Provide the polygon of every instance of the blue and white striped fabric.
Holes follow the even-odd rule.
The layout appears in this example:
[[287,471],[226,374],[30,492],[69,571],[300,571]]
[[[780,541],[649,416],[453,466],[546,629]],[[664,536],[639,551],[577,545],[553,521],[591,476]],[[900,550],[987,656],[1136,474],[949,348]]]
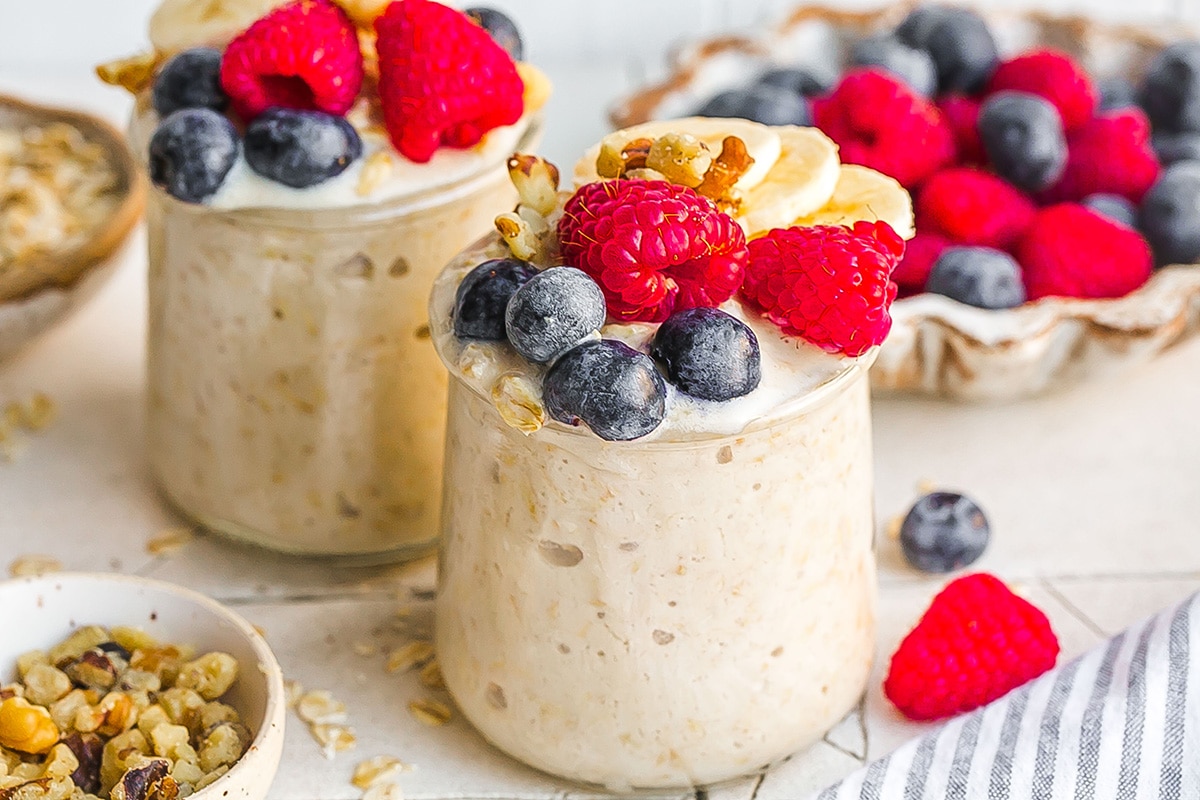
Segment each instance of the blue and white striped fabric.
[[1150,619],[983,708],[956,719],[931,734],[911,742],[817,795],[817,800],[1136,800],[1195,800],[1200,797],[1200,652],[1200,594]]

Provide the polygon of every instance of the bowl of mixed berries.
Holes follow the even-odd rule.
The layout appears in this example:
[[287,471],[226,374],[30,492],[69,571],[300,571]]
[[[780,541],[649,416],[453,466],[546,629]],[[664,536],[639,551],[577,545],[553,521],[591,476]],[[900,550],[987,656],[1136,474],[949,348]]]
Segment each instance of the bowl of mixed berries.
[[1178,31],[1101,24],[1085,18],[1028,13],[978,12],[965,7],[905,4],[862,14],[803,7],[767,31],[692,43],[677,50],[669,79],[622,99],[611,111],[615,125],[683,115],[748,118],[768,124],[815,125],[838,144],[842,163],[862,165],[895,177],[913,196],[917,230],[893,276],[901,298],[893,308],[893,327],[872,373],[878,391],[927,393],[972,400],[1014,399],[1127,368],[1200,329],[1200,108],[1200,40],[1181,39]]

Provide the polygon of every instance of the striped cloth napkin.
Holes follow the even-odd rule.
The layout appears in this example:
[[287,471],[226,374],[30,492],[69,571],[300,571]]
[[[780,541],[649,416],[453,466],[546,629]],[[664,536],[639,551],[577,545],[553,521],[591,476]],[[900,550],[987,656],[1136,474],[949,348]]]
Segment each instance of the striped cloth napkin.
[[815,796],[819,800],[1072,800],[1092,799],[1117,800],[1196,800],[1200,795],[1200,630],[1199,593],[998,700],[907,744]]

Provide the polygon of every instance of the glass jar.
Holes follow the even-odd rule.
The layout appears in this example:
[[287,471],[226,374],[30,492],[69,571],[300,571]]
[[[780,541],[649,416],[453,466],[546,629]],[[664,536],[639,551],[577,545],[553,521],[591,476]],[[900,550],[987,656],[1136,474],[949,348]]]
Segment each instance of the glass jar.
[[864,691],[873,656],[876,585],[873,543],[873,481],[867,369],[871,358],[864,356],[809,394],[795,399],[740,433],[613,443],[553,422],[528,435],[505,423],[492,400],[464,381],[461,370],[451,368],[436,633],[439,665],[458,707],[488,740],[518,759],[545,772],[618,791],[708,785],[744,775],[815,742],[856,704]]
[[[213,531],[280,551],[363,562],[402,560],[431,551],[438,533],[446,379],[431,342],[426,307],[431,284],[438,270],[457,252],[492,228],[495,215],[515,206],[516,196],[503,162],[492,164],[462,181],[384,202],[342,208],[221,210],[179,202],[155,189],[148,207],[149,249],[148,417],[151,468],[164,494],[183,514]],[[538,135],[535,123],[521,145],[527,148]]]

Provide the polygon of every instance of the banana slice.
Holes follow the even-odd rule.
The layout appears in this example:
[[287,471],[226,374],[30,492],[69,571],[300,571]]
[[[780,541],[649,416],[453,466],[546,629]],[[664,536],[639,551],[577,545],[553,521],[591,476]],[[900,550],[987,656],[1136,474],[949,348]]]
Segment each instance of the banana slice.
[[[619,149],[629,142],[641,138],[655,139],[671,132],[687,133],[703,141],[715,155],[721,152],[723,139],[728,136],[736,136],[743,141],[754,163],[734,186],[745,192],[763,181],[780,157],[781,151],[780,137],[774,128],[746,120],[736,119],[691,117],[682,119],[654,121],[637,125],[609,134],[604,141],[614,143]],[[602,179],[596,171],[596,160],[601,148],[601,143],[591,147],[575,165],[573,177],[576,187]]]
[[746,192],[738,209],[737,220],[750,235],[778,227],[790,226],[796,219],[815,212],[829,202],[839,181],[839,162],[837,145],[816,128],[791,126],[774,127],[781,141],[781,155],[762,181]]
[[793,224],[801,226],[826,225],[850,225],[858,221],[885,221],[903,238],[908,239],[915,235],[913,209],[910,195],[896,180],[874,170],[856,165],[843,165],[832,197],[826,205],[814,213],[796,219]]
[[157,51],[169,54],[200,45],[219,45],[227,42],[269,11],[282,4],[286,0],[164,0],[153,13],[149,23],[149,38]]

